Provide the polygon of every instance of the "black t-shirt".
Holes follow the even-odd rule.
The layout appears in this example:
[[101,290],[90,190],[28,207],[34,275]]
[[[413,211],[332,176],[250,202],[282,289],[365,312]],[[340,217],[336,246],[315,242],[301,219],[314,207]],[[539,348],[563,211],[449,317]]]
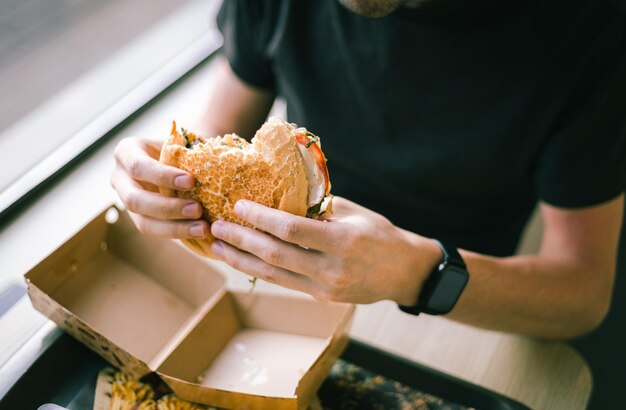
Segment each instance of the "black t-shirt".
[[226,0],[217,20],[225,38],[225,52],[235,73],[245,82],[259,88],[272,88],[287,101],[289,120],[306,127],[321,137],[334,192],[383,214],[396,224],[420,234],[450,241],[464,248],[495,255],[507,255],[514,252],[521,232],[538,199],[558,207],[580,207],[600,203],[619,195],[626,185],[626,36],[623,15],[604,1],[582,0],[452,0],[417,9],[402,7],[387,17],[372,20],[352,13],[336,0]]

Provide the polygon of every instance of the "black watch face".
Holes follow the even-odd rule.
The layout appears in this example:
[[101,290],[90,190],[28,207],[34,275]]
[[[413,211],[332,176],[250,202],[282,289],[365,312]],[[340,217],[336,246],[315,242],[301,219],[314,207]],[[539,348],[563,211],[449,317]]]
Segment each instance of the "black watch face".
[[440,274],[438,282],[434,288],[427,305],[430,310],[442,313],[446,313],[452,310],[465,286],[467,282],[468,278],[467,272],[454,266],[447,266]]

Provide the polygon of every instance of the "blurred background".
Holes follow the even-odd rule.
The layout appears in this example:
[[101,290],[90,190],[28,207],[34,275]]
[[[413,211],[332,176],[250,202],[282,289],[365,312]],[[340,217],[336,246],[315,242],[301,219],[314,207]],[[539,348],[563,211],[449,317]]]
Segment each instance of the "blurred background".
[[[94,136],[88,141],[69,141],[109,111],[119,107],[121,101],[165,67],[175,65],[180,55],[215,33],[211,33],[218,2],[205,0],[0,0],[0,132],[0,212],[28,191],[23,186],[36,185],[77,154],[65,155],[43,169],[42,161],[51,161],[50,155],[65,144],[86,148],[99,137]],[[153,96],[174,80],[162,79],[151,86]],[[123,114],[127,116],[133,111],[127,106]]]

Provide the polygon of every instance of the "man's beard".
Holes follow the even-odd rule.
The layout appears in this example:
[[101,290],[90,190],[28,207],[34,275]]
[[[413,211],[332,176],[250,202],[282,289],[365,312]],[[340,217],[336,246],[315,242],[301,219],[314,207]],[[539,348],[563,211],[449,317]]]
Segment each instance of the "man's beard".
[[375,18],[383,17],[393,12],[400,6],[411,1],[403,0],[339,0],[339,2],[352,11],[358,14],[366,17]]

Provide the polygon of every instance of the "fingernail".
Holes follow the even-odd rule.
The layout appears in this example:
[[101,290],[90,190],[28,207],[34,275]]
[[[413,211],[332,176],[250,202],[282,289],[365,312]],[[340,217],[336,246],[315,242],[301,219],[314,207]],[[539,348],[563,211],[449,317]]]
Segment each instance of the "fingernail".
[[199,238],[202,238],[206,236],[205,231],[204,224],[199,223],[193,225],[189,228],[189,232],[191,236]]
[[194,181],[192,177],[188,175],[181,175],[176,177],[175,176],[174,183],[176,188],[179,189],[189,189],[193,187],[194,183]]
[[211,226],[211,233],[216,237],[221,237],[224,233],[225,229],[224,228],[224,224],[218,221],[215,221]]
[[214,253],[219,256],[222,256],[224,248],[222,243],[219,241],[214,241],[211,245],[211,247]]
[[243,200],[238,200],[240,201],[237,201],[234,207],[235,212],[240,216],[245,212],[248,207],[247,201]]
[[184,216],[188,218],[195,218],[199,217],[199,208],[198,204],[194,203],[190,203],[192,204],[185,205],[182,210],[183,217]]

